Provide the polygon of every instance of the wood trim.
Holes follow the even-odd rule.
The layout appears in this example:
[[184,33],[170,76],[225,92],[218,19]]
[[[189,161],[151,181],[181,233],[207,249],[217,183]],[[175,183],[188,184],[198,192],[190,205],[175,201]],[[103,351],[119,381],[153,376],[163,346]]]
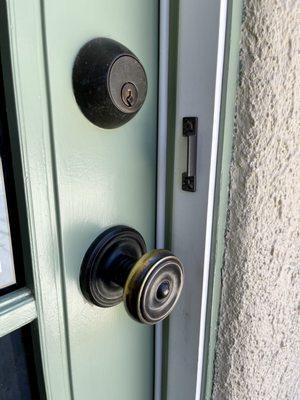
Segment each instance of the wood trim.
[[30,246],[24,251],[30,254],[33,277],[33,289],[36,305],[40,347],[47,399],[71,399],[70,371],[64,308],[59,231],[55,200],[56,196],[55,190],[51,140],[51,128],[47,90],[47,77],[44,54],[45,49],[43,41],[44,33],[43,10],[43,2],[36,0],[21,2],[17,0],[7,0],[1,3],[0,22],[1,51],[9,127],[13,158],[20,157],[22,166],[14,165],[14,171],[17,176],[17,186],[24,186],[25,198],[23,221],[23,226],[27,224]]
[[31,322],[36,319],[37,315],[36,304],[31,292],[28,288],[23,288],[10,293],[5,295],[0,298],[0,337],[4,336],[14,331]]

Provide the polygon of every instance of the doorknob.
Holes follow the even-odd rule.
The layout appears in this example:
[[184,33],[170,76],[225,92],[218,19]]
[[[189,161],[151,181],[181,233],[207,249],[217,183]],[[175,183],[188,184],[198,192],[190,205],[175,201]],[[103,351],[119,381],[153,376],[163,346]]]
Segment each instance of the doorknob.
[[135,230],[126,226],[114,226],[101,234],[96,238],[87,251],[82,262],[80,276],[80,286],[85,297],[92,303],[100,307],[111,307],[117,305],[123,300],[126,308],[130,316],[139,322],[146,324],[155,324],[168,316],[176,304],[182,290],[184,274],[181,262],[169,250],[157,249],[147,252],[143,237]]
[[74,94],[78,105],[85,117],[97,126],[108,129],[119,127],[129,121],[140,109],[145,101],[147,90],[147,79],[145,71],[141,63],[135,55],[127,48],[116,41],[106,38],[95,38],[84,45],[79,51],[74,62],[72,78]]

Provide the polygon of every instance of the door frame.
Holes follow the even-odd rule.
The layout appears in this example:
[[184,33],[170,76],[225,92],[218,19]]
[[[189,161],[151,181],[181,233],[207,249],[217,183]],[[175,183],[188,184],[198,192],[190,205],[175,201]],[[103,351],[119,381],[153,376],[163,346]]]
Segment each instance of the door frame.
[[[60,244],[58,232],[58,217],[56,213],[56,199],[53,169],[52,148],[48,107],[49,101],[44,49],[43,26],[43,10],[40,1],[20,2],[16,0],[9,0],[1,3],[1,32],[1,50],[6,98],[10,140],[13,157],[14,176],[16,183],[18,206],[27,212],[20,214],[20,225],[22,238],[29,237],[29,246],[24,246],[25,269],[32,270],[33,281],[27,283],[34,293],[34,298],[30,290],[25,288],[2,297],[0,302],[14,301],[14,314],[10,313],[10,329],[14,330],[36,319],[39,333],[39,345],[46,393],[48,399],[71,399],[70,374],[68,367],[67,345],[63,306],[64,297],[60,261]],[[25,312],[25,307],[29,308],[30,314]]]
[[[184,261],[186,278],[182,297],[178,305],[166,322],[156,327],[156,373],[155,400],[210,399],[213,379],[213,367],[220,295],[221,273],[229,182],[229,172],[235,108],[235,96],[237,84],[239,52],[239,39],[242,10],[242,0],[223,0],[219,2],[187,0],[177,2],[161,1],[161,16],[166,14],[165,8],[169,7],[169,12],[161,23],[168,30],[169,38],[168,78],[169,88],[167,97],[168,119],[168,135],[167,142],[162,140],[167,165],[165,190],[165,210],[164,219],[161,225],[159,215],[157,227],[163,227],[164,241],[158,240],[157,246],[165,245]],[[198,190],[194,193],[182,192],[181,187],[181,174],[185,169],[187,155],[185,139],[182,135],[182,119],[186,116],[198,116],[197,171]],[[164,47],[167,34],[163,31],[160,47]],[[159,75],[165,79],[165,71]],[[164,115],[164,110],[159,109],[159,113]],[[165,178],[164,169],[161,177]],[[167,69],[167,61],[163,64]]]
[[[239,6],[242,0],[223,0],[219,2],[187,0],[183,1],[160,0],[159,114],[158,129],[157,219],[156,242],[158,247],[168,246],[190,266],[189,256],[182,250],[184,239],[179,247],[176,237],[183,236],[179,211],[186,207],[185,199],[192,196],[197,199],[188,210],[193,213],[205,208],[199,227],[205,232],[205,238],[198,252],[192,268],[193,284],[189,291],[198,293],[198,305],[190,314],[188,293],[184,292],[180,305],[166,323],[158,324],[155,330],[155,400],[176,398],[171,396],[190,374],[181,349],[187,354],[197,351],[196,375],[193,383],[189,388],[188,398],[200,399],[203,394],[207,345],[213,326],[210,319],[211,299],[209,289],[213,276],[212,234],[216,221],[217,207],[216,198],[219,194],[218,174],[221,167],[218,148],[224,127],[219,120],[230,111],[222,106],[221,100],[232,87],[224,83],[226,74],[233,76],[234,67],[224,69],[224,62],[230,51],[230,46],[225,50],[225,37],[230,27],[229,18],[232,14],[232,4]],[[19,201],[27,211],[27,219],[20,225],[29,237],[30,247],[27,251],[27,270],[32,268],[34,283],[0,298],[0,337],[37,319],[46,392],[49,399],[72,399],[70,376],[63,306],[64,301],[63,278],[60,269],[61,248],[58,233],[58,216],[55,211],[57,202],[53,169],[53,144],[51,140],[49,115],[48,111],[49,101],[43,31],[43,5],[39,0],[23,3],[16,0],[8,0],[1,5],[1,40],[7,99],[12,107],[7,108],[12,148],[15,158],[15,180],[25,192],[17,193]],[[181,118],[188,114],[197,114],[201,128],[204,117],[201,110],[206,110],[205,118],[209,119],[209,125],[201,133],[198,142],[198,177],[206,183],[195,193],[187,193],[183,199],[178,188],[178,172],[182,170],[186,155],[185,145],[181,130]],[[196,333],[196,339],[187,344],[179,332],[186,322],[185,314],[189,315]],[[199,94],[195,85],[190,86],[192,81],[203,79],[203,69],[210,84]],[[198,67],[198,74],[190,74],[184,60],[190,57]],[[200,38],[205,38],[206,43],[197,54],[193,48]],[[191,87],[188,98],[193,98],[193,102],[182,99],[183,87]],[[197,236],[193,235],[195,242],[185,242],[186,249],[199,244]],[[30,85],[31,80],[38,81],[39,85]],[[199,276],[199,262],[203,268]],[[170,148],[176,155],[170,157]],[[232,65],[238,61],[236,54]],[[17,23],[23,16],[23,24]],[[211,60],[202,66],[203,60]],[[228,164],[223,172],[226,176]],[[190,19],[197,23],[191,25]],[[204,155],[206,162],[200,160]],[[206,69],[208,64],[214,67]],[[30,289],[34,289],[34,298]],[[184,380],[178,378],[180,373]]]

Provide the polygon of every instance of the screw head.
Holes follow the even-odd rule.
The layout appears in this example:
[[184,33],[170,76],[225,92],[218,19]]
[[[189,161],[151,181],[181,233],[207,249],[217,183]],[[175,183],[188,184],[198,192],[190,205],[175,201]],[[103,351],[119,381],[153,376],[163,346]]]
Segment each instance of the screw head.
[[129,108],[134,107],[138,99],[138,92],[136,87],[133,83],[129,82],[128,82],[124,84],[121,90],[121,97],[124,104]]
[[193,122],[189,119],[184,119],[183,122],[183,134],[187,136],[188,136],[194,132],[194,126]]

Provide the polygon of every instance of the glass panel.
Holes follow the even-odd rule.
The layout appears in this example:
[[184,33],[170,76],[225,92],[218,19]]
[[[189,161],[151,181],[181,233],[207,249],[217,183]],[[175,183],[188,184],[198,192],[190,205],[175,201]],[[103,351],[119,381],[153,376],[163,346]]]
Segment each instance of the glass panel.
[[15,331],[10,334],[0,338],[0,400],[36,400],[40,398],[38,393],[35,375],[35,369],[33,359],[34,358],[31,344],[30,327],[28,326]]
[[4,288],[13,284],[16,283],[15,271],[14,267],[11,241],[10,230],[9,226],[7,205],[5,192],[3,172],[2,165],[2,161],[0,158],[0,289]]
[[8,125],[2,75],[2,67],[0,63],[0,154],[0,295],[4,294],[17,288],[24,285],[24,277],[21,242],[19,222],[15,186],[12,163]]

